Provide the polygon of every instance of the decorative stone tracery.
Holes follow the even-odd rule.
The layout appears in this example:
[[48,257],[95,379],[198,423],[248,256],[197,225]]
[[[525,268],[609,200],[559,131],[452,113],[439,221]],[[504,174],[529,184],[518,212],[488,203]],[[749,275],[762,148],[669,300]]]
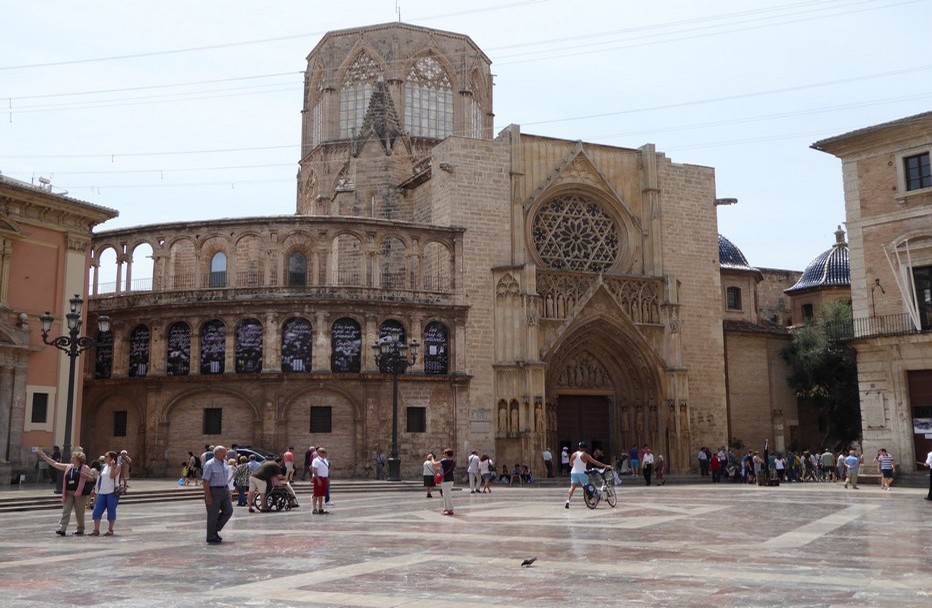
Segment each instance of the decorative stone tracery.
[[613,219],[603,210],[599,204],[580,194],[572,194],[555,198],[542,206],[535,217],[532,235],[538,254],[548,267],[559,270],[603,272],[609,269],[618,258],[620,245],[619,231]]

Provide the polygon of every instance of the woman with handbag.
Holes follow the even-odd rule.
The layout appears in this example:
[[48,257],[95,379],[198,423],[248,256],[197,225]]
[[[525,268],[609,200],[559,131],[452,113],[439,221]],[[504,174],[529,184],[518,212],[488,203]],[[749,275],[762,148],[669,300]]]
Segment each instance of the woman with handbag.
[[428,453],[424,462],[422,471],[423,477],[423,483],[426,490],[426,497],[431,498],[433,489],[438,485],[435,481],[436,467],[439,463],[435,459],[433,453]]
[[40,449],[36,448],[37,454],[55,470],[63,472],[62,502],[63,506],[58,528],[54,532],[60,536],[65,536],[67,527],[70,521],[71,511],[75,511],[77,522],[77,528],[74,535],[83,535],[85,526],[85,495],[93,488],[94,476],[85,463],[86,457],[83,452],[76,451],[71,454],[70,463],[66,464],[57,462]]
[[121,470],[117,462],[117,453],[109,450],[104,457],[105,464],[96,483],[96,498],[92,515],[94,523],[94,529],[90,536],[100,536],[100,522],[105,509],[108,516],[108,530],[104,536],[114,536],[113,528],[116,520],[116,510],[119,498],[116,489]]

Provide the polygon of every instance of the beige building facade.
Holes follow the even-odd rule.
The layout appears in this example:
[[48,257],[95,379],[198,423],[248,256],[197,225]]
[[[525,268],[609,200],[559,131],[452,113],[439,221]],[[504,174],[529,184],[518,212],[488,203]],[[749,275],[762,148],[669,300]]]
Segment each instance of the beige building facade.
[[871,456],[880,448],[886,448],[906,470],[912,470],[932,448],[932,340],[929,333],[932,316],[932,172],[929,159],[932,152],[932,113],[924,113],[822,140],[812,145],[841,159],[851,260],[851,291],[854,321],[854,340],[857,356],[864,452]]
[[[461,458],[476,448],[503,463],[521,462],[542,473],[541,451],[586,441],[614,458],[634,445],[650,444],[677,473],[693,469],[698,447],[726,445],[732,421],[761,419],[744,413],[744,403],[766,399],[766,423],[747,432],[777,441],[768,422],[790,397],[778,384],[777,347],[786,337],[777,323],[748,342],[739,331],[729,333],[726,319],[759,323],[756,290],[764,275],[752,268],[731,275],[720,265],[714,169],[674,162],[649,144],[630,149],[536,136],[513,124],[492,136],[492,63],[467,36],[397,23],[327,33],[308,56],[295,215],[162,224],[95,234],[91,267],[91,309],[112,318],[112,332],[87,375],[83,432],[94,449],[126,447],[150,475],[172,474],[188,450],[200,452],[206,443],[249,444],[278,451],[324,444],[342,476],[367,475],[375,451],[391,448],[392,377],[380,370],[370,347],[393,330],[421,345],[422,357],[399,378],[399,450],[404,478],[418,478],[425,453],[451,447]],[[730,340],[728,362],[749,361],[767,372],[769,387],[749,386],[729,405],[725,339]],[[746,284],[746,309],[725,313],[726,280]],[[99,280],[109,262],[117,266],[115,286]],[[778,311],[788,308],[774,297],[766,300]]]

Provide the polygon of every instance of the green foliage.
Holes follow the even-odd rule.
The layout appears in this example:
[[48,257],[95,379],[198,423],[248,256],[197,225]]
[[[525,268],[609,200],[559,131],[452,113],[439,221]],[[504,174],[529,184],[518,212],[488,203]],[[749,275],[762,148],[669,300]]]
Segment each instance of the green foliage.
[[852,317],[850,303],[838,301],[828,305],[820,312],[816,322],[808,324],[794,333],[793,340],[781,353],[791,368],[787,381],[797,397],[813,403],[827,423],[826,435],[823,440],[823,445],[838,443],[847,444],[859,438],[861,434],[861,424],[855,351],[837,337],[845,332],[839,332],[838,328],[850,326]]
[[744,442],[739,438],[733,437],[728,440],[728,447],[732,448],[734,451],[738,452],[743,450],[745,446]]

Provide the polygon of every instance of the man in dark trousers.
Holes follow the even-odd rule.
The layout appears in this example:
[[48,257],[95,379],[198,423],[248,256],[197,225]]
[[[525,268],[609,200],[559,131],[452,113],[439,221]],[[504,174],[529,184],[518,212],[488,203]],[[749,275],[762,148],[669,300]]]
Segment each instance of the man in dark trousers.
[[204,464],[202,478],[205,495],[205,502],[207,513],[207,533],[206,542],[210,544],[218,544],[223,541],[219,534],[233,513],[233,508],[229,488],[230,471],[226,461],[227,448],[221,446],[216,446],[213,451],[213,458]]

